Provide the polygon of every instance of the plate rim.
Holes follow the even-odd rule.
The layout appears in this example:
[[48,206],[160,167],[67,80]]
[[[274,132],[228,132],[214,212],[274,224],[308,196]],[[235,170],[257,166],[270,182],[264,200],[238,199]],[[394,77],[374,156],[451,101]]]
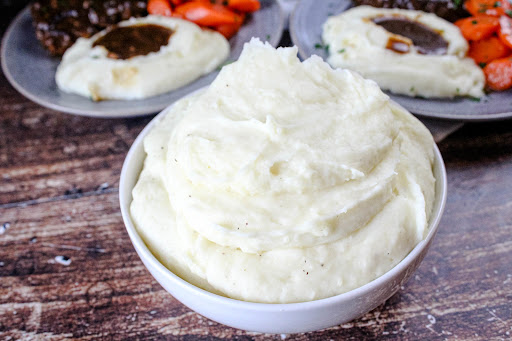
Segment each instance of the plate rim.
[[[51,109],[59,112],[86,117],[101,118],[109,119],[116,118],[126,118],[147,116],[156,114],[178,99],[171,100],[163,105],[154,105],[150,106],[136,107],[127,113],[126,107],[114,108],[107,111],[94,111],[60,105],[53,102],[42,99],[24,88],[16,79],[8,68],[6,60],[8,41],[24,16],[30,13],[31,4],[27,4],[11,21],[2,38],[0,50],[1,67],[4,75],[13,88],[29,100],[43,107]],[[282,7],[278,0],[272,0],[278,12],[278,20],[279,24],[275,29],[276,34],[272,34],[267,41],[273,46],[277,46],[283,34],[285,18]],[[220,70],[215,70],[196,79],[194,82],[204,77],[218,74]],[[128,100],[120,100],[120,102],[131,102]],[[161,95],[170,93],[175,90],[172,90]],[[210,85],[213,80],[205,85]],[[192,82],[183,86],[191,85]],[[198,89],[191,89],[192,92]],[[48,58],[54,58],[49,55]]]
[[[499,113],[481,115],[455,114],[432,113],[430,114],[413,112],[413,114],[420,117],[437,119],[445,121],[483,122],[512,119],[512,108],[511,111],[507,111]],[[292,42],[298,49],[299,57],[304,60],[310,58],[313,54],[308,56],[303,49],[304,45],[301,44],[301,40],[298,34],[298,24],[297,22],[298,14],[308,1],[309,0],[300,0],[295,6],[290,16],[289,25],[289,31]],[[384,92],[392,99],[396,101],[389,92]],[[314,1],[315,0],[310,0],[309,2]]]

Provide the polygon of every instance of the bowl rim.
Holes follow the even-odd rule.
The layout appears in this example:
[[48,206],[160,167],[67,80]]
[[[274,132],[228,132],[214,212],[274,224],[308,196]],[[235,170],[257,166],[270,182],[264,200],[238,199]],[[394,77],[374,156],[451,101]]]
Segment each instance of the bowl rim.
[[[439,197],[439,202],[435,201],[428,226],[429,230],[426,237],[422,240],[395,266],[377,278],[359,287],[337,295],[311,301],[288,303],[266,303],[246,301],[231,298],[210,292],[184,280],[164,266],[153,254],[146,245],[137,231],[130,215],[129,208],[132,201],[132,188],[127,188],[127,175],[132,160],[137,154],[137,149],[152,128],[157,123],[167,114],[173,103],[153,118],[139,134],[131,146],[123,163],[119,183],[119,202],[124,224],[133,245],[142,261],[147,262],[175,286],[201,297],[228,307],[249,309],[253,311],[266,312],[278,311],[283,312],[299,311],[319,308],[328,305],[335,305],[341,302],[351,300],[366,295],[393,278],[396,274],[400,273],[410,266],[435,236],[445,208],[447,196],[447,176],[444,162],[437,144],[433,141],[434,153],[434,160],[433,169],[438,168],[440,177],[436,179],[436,189],[435,198]],[[127,195],[129,199],[126,206],[123,201]],[[190,96],[202,90],[202,88],[186,96]],[[438,187],[441,193],[437,193]]]

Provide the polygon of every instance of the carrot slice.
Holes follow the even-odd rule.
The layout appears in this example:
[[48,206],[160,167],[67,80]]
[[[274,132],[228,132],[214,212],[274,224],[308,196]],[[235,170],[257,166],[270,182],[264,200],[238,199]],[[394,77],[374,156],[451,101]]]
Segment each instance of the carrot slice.
[[147,10],[149,14],[165,16],[171,16],[172,10],[171,6],[168,0],[149,0],[147,6]]
[[183,0],[170,0],[173,6],[176,6],[181,4],[182,2],[183,4]]
[[512,19],[507,16],[501,16],[499,20],[500,26],[500,28],[498,32],[498,35],[502,42],[508,47],[512,49]]
[[238,31],[241,25],[239,25],[235,23],[236,24],[228,24],[220,25],[212,27],[214,30],[220,33],[227,39],[229,39],[235,35]]
[[493,16],[500,16],[505,14],[512,9],[512,5],[510,4],[508,0],[502,0],[498,1],[494,0],[467,0],[464,5],[468,12],[469,12],[474,16],[478,15],[485,14]]
[[490,62],[495,59],[502,58],[506,56],[511,52],[509,48],[504,44],[503,44],[499,38],[495,36],[490,37],[485,39],[470,42],[470,47],[468,52],[468,56],[474,60],[478,64],[486,64]]
[[228,0],[227,2],[227,6],[231,9],[243,12],[254,12],[260,9],[261,5],[259,1],[257,0]]
[[468,52],[468,56],[474,60],[478,64],[486,64],[490,62],[495,59],[502,58],[510,54],[510,49],[504,44],[503,44],[499,38],[495,36],[490,37],[485,39],[470,42],[470,47]]
[[224,6],[201,1],[194,1],[192,2],[187,2],[175,7],[176,14],[180,15],[185,19],[202,26],[215,26],[227,24],[233,24],[236,22],[235,13],[224,7]]
[[240,12],[245,12],[247,13],[256,11],[260,9],[261,5],[259,0],[188,0],[191,2],[204,2],[221,5],[225,6],[232,10]]
[[497,32],[500,26],[500,19],[496,17],[485,15],[479,15],[481,16],[470,17],[461,19],[455,22],[455,25],[458,26],[462,34],[466,40],[479,40],[487,38]]
[[492,61],[483,69],[486,79],[486,83],[488,87],[492,90],[501,91],[506,90],[512,87],[512,57],[497,59]]
[[242,14],[236,14],[235,19],[236,17],[236,22],[233,24],[228,24],[220,25],[212,27],[212,28],[222,34],[227,39],[229,39],[236,34],[242,25],[245,18],[245,13],[240,13]]

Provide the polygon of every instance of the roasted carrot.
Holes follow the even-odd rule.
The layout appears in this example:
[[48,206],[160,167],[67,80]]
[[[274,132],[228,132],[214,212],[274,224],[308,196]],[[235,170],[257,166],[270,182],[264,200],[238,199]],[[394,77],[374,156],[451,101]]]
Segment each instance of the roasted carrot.
[[183,3],[184,0],[170,0],[170,1],[174,7],[175,6],[180,5],[182,3]]
[[512,20],[510,17],[506,16],[502,16],[499,18],[500,28],[498,32],[498,35],[502,42],[508,47],[512,49]]
[[224,6],[201,1],[194,1],[192,2],[187,2],[175,7],[176,14],[180,15],[185,19],[193,22],[199,25],[206,26],[215,26],[227,24],[233,24],[236,22],[235,13],[225,7]]
[[168,0],[149,0],[147,6],[147,10],[149,14],[167,16],[171,16],[172,10],[171,6]]
[[462,34],[466,40],[472,40],[474,41],[487,38],[497,32],[500,26],[500,22],[499,18],[491,16],[485,15],[479,15],[479,16],[464,18],[459,20],[455,22],[455,25],[458,26]]
[[257,0],[228,0],[227,2],[227,6],[231,9],[243,12],[254,12],[260,9],[261,6],[259,1]]
[[468,0],[464,3],[465,9],[469,12],[474,16],[485,14],[493,16],[500,16],[505,14],[512,9],[512,5],[510,4],[508,0],[502,0],[498,1],[494,0]]
[[244,12],[247,13],[256,11],[260,9],[261,5],[259,0],[188,0],[191,2],[208,2],[214,4],[222,5],[227,7],[232,10],[240,12]]
[[506,57],[508,58],[497,59],[492,61],[483,69],[486,79],[486,83],[488,87],[492,90],[500,91],[508,89],[512,87],[512,57]]
[[228,24],[220,25],[212,27],[212,28],[222,34],[227,39],[229,39],[236,34],[242,25],[245,18],[245,14],[243,13],[239,13],[241,14],[236,14],[235,19],[236,17],[236,22],[233,24]]
[[238,31],[241,25],[234,23],[236,24],[229,24],[219,25],[211,28],[223,35],[226,39],[229,39],[235,35]]
[[495,36],[492,36],[488,38],[470,42],[470,47],[468,52],[468,56],[474,60],[478,64],[486,64],[490,62],[495,59],[502,58],[510,54],[511,50],[504,44],[503,44],[499,38]]

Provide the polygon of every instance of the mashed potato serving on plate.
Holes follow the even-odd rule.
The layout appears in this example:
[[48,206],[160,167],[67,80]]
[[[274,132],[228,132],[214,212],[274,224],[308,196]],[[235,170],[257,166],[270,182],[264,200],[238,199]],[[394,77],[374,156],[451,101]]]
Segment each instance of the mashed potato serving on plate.
[[180,19],[149,15],[142,18],[134,18],[121,22],[112,29],[98,33],[90,38],[79,38],[75,44],[66,51],[56,73],[56,81],[59,88],[65,92],[78,94],[96,100],[105,100],[109,99],[124,100],[142,99],[167,92],[183,86],[212,71],[226,59],[229,54],[229,42],[220,34],[210,30],[204,30],[191,22]]
[[365,77],[376,81],[380,87],[396,94],[434,98],[465,96],[482,97],[485,79],[481,69],[466,54],[468,50],[468,44],[457,27],[451,23],[430,13],[410,10],[377,8],[366,6],[359,6],[328,18],[323,27],[323,42],[329,46],[328,62],[335,67],[347,68],[359,72]]
[[297,56],[297,48],[273,48],[254,39],[245,48],[238,61],[223,68],[214,82],[204,91],[182,99],[166,110],[143,142],[147,156],[137,184],[134,189],[131,215],[139,234],[156,257],[173,272],[193,284],[215,293],[237,299],[255,302],[278,303],[302,302],[329,297],[357,288],[384,274],[404,258],[425,235],[434,199],[433,153],[434,143],[429,131],[407,111],[390,101],[375,83],[347,70],[334,70],[316,55],[301,63]]

